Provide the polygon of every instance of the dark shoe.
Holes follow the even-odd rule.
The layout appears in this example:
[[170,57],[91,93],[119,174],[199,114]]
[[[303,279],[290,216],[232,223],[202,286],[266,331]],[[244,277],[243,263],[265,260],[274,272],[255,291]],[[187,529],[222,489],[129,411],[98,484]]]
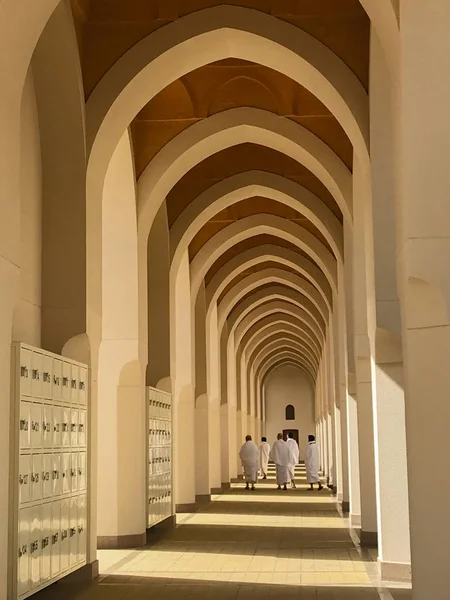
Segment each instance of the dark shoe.
[[250,486],[247,484],[245,488],[246,490],[250,489]]
[[324,489],[322,485],[320,485],[318,489],[318,491],[322,491]]
[[283,491],[287,491],[287,485],[285,484],[283,488]]
[[255,491],[255,486],[252,486],[251,489],[251,491]]

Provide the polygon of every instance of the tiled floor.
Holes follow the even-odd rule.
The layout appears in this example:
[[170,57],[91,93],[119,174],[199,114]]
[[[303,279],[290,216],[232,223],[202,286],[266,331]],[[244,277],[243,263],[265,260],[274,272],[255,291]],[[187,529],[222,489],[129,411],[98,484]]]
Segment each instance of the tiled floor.
[[39,600],[55,600],[62,597],[75,600],[139,600],[143,599],[172,600],[196,599],[203,600],[254,600],[284,598],[333,600],[410,600],[411,592],[401,586],[382,587],[376,579],[376,553],[364,553],[353,543],[345,522],[340,516],[328,491],[306,492],[304,472],[300,466],[298,476],[300,484],[297,490],[277,491],[273,480],[258,484],[256,492],[245,491],[242,485],[236,486],[227,494],[217,496],[198,513],[178,516],[179,526],[169,535],[154,545],[144,549],[120,551],[103,551],[99,553],[101,578],[86,588],[56,585],[38,595]]

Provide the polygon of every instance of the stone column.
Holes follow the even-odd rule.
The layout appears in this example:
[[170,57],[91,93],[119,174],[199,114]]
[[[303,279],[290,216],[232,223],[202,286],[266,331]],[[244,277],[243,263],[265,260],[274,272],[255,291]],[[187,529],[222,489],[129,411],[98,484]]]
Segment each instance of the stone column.
[[385,55],[376,34],[372,29],[371,42],[371,71],[370,76],[371,122],[372,210],[373,217],[376,308],[376,324],[373,408],[374,412],[379,564],[382,578],[389,580],[407,580],[411,579],[408,490],[405,422],[405,409],[400,308],[396,281],[395,176],[396,153],[394,131],[394,102],[392,81]]
[[[137,360],[126,363],[127,358],[137,354],[137,344],[132,341],[108,340],[100,345],[98,393],[98,444],[97,467],[98,477],[97,512],[97,536],[99,548],[127,548],[145,545],[147,524],[146,485],[145,473],[148,438],[144,375]],[[112,456],[117,460],[111,461]]]
[[222,483],[226,483],[237,477],[237,459],[236,455],[237,449],[237,415],[236,382],[234,362],[234,337],[233,333],[229,338],[228,324],[226,322],[221,333],[220,343],[221,383],[222,395],[221,404],[228,404],[229,426],[229,434],[227,443],[227,447],[229,470],[229,478],[227,479],[222,476]]
[[207,360],[206,335],[206,306],[205,287],[203,281],[196,298],[192,300],[195,304],[192,316],[194,339],[194,345],[193,368],[195,372],[195,484],[196,492],[195,497],[197,502],[209,501],[211,488],[210,475],[211,447],[210,404],[207,387],[207,371],[206,364]]
[[328,426],[330,473],[329,474],[330,482],[336,491],[338,464],[340,453],[340,445],[338,446],[338,438],[336,428],[336,409],[335,380],[334,365],[332,343],[332,327],[328,327],[326,349],[327,347],[327,371],[326,375],[328,392],[327,396],[328,404]]
[[237,411],[236,406],[228,404],[229,434],[229,460],[228,458],[230,473],[230,480],[237,477]]
[[221,489],[222,484],[221,477],[221,442],[220,444],[221,430],[220,395],[220,369],[219,346],[219,337],[217,317],[217,303],[208,312],[206,316],[206,354],[207,386],[209,417],[208,425],[209,431],[209,474],[211,490],[212,493],[218,493]]
[[342,321],[345,325],[346,359],[344,378],[345,393],[347,407],[346,420],[348,447],[348,473],[350,522],[353,528],[359,529],[361,525],[360,481],[359,470],[359,443],[358,434],[357,411],[356,379],[355,372],[353,324],[353,245],[352,232],[348,222],[344,222],[344,259],[345,267],[343,275],[345,287],[345,306],[341,309],[343,314]]
[[338,499],[342,504],[342,508],[344,512],[349,512],[350,508],[349,481],[349,458],[348,439],[347,416],[347,373],[348,371],[345,302],[346,295],[345,290],[345,283],[343,267],[341,265],[338,269],[338,281],[339,297],[334,303],[334,338],[336,373],[336,384],[337,406],[339,414],[340,424],[339,434],[340,436],[341,454],[340,469],[338,481]]
[[400,158],[398,173],[398,269],[402,315],[402,332],[405,367],[406,419],[413,596],[413,600],[443,600],[449,598],[450,530],[450,512],[448,508],[448,493],[450,489],[450,470],[447,465],[450,454],[450,404],[449,400],[450,380],[449,356],[450,352],[450,204],[449,200],[450,178],[450,121],[448,111],[450,103],[450,7],[447,0],[435,0],[431,3],[418,0],[402,0],[401,5],[401,31],[400,100],[396,115],[399,123]]
[[192,332],[189,261],[187,252],[183,258],[174,288],[171,292],[171,376],[173,373],[173,396],[174,408],[173,412],[174,468],[175,501],[178,510],[192,510],[195,506],[195,478],[192,473],[195,463],[195,409],[192,360]]
[[367,230],[367,214],[371,207],[369,195],[361,166],[355,157],[353,176],[354,218],[353,241],[353,298],[354,348],[358,417],[361,507],[361,541],[363,545],[373,546],[377,545],[377,522],[373,425],[372,340],[368,335],[374,331],[373,318],[369,302],[372,291],[368,263],[370,259],[370,239]]
[[350,521],[353,528],[358,529],[361,527],[361,507],[360,484],[359,447],[357,408],[356,378],[353,373],[348,373],[347,419],[349,470],[349,501]]

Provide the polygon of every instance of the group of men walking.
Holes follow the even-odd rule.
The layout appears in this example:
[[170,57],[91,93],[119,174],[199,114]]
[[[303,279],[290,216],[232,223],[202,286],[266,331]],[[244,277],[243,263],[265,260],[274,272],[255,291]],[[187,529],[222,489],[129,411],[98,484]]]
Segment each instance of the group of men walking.
[[[283,434],[279,433],[272,449],[264,436],[258,449],[251,436],[247,435],[239,454],[243,469],[247,489],[255,490],[255,485],[258,479],[258,472],[261,472],[262,479],[267,479],[269,459],[276,465],[276,478],[278,489],[286,490],[289,483],[292,488],[296,488],[295,479],[295,467],[299,462],[299,447],[291,432],[285,441]],[[314,490],[314,483],[318,484],[319,491],[323,489],[319,475],[320,464],[319,449],[313,435],[309,435],[305,461],[307,480],[310,486],[309,490]]]

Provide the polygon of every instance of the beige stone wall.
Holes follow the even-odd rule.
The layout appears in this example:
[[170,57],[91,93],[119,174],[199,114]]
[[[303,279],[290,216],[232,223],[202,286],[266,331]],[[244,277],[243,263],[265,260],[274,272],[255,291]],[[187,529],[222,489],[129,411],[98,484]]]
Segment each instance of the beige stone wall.
[[[300,460],[304,460],[308,434],[315,434],[314,397],[312,382],[301,370],[291,365],[287,365],[273,371],[267,378],[264,385],[265,389],[266,425],[266,435],[271,445],[276,439],[277,433],[285,429],[299,429]],[[290,404],[295,407],[295,421],[285,421],[285,407]]]

